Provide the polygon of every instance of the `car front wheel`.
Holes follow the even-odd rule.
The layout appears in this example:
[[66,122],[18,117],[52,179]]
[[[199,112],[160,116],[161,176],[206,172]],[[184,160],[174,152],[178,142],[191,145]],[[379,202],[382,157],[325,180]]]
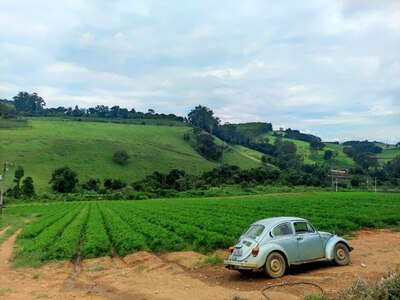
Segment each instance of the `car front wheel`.
[[283,276],[285,272],[286,268],[286,262],[284,258],[280,253],[276,252],[272,252],[267,258],[266,261],[264,268],[266,274],[272,278],[279,278]]
[[341,243],[337,243],[334,248],[334,259],[335,263],[341,266],[347,265],[348,264],[350,259],[349,252],[348,248],[343,244]]

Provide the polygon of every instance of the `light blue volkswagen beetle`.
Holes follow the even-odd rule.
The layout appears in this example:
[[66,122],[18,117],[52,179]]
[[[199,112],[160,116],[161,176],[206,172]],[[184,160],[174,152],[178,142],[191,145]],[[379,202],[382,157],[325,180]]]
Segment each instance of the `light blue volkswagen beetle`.
[[240,238],[237,244],[229,248],[230,255],[228,260],[223,261],[226,268],[237,270],[243,274],[251,272],[253,270],[262,269],[269,276],[273,278],[278,278],[284,275],[287,266],[294,265],[323,260],[333,261],[339,265],[347,265],[350,260],[349,252],[353,249],[346,240],[336,235],[325,232],[319,232],[305,219],[293,217],[277,217],[260,220],[250,225]]

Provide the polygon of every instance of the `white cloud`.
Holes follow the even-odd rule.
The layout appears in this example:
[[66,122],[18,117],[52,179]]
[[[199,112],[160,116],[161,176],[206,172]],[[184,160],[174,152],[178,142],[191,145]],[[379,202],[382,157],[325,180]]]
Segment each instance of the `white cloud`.
[[296,128],[328,138],[337,137],[367,139],[379,137],[378,131],[385,132],[384,139],[400,139],[399,109],[400,77],[400,2],[394,0],[372,1],[275,1],[250,0],[244,5],[240,2],[218,2],[206,0],[195,3],[172,0],[168,2],[128,1],[95,1],[72,0],[67,2],[43,0],[28,2],[21,0],[2,0],[0,4],[0,63],[1,71],[0,98],[11,98],[21,90],[39,93],[50,106],[88,106],[100,104],[125,106],[145,110],[150,107],[156,110],[183,115],[197,104],[209,106],[222,120],[231,122],[262,121],[272,122],[275,126]]

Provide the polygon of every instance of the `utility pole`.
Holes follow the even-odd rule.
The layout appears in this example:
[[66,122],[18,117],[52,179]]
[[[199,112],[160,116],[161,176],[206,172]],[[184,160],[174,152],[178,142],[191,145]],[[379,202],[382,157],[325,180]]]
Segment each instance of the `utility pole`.
[[6,171],[7,171],[9,166],[11,166],[11,163],[5,162],[3,164],[3,171],[1,177],[2,184],[1,185],[0,203],[0,217],[2,214],[3,205],[4,193],[5,175]]
[[336,176],[336,192],[338,192],[338,179]]
[[373,178],[375,179],[375,194],[377,191],[377,177]]

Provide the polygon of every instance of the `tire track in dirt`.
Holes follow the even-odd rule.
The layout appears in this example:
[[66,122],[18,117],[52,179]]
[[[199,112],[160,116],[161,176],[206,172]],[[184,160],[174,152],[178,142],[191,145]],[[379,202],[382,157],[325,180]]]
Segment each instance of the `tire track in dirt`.
[[[304,265],[290,268],[284,277],[276,280],[268,279],[260,272],[245,277],[236,272],[224,269],[223,265],[195,267],[198,261],[204,259],[202,255],[190,251],[154,254],[143,251],[134,253],[122,258],[116,254],[112,257],[105,257],[82,260],[80,256],[73,262],[56,262],[48,263],[39,268],[30,268],[10,269],[14,243],[19,230],[2,244],[0,251],[0,287],[9,289],[1,299],[35,299],[39,298],[58,299],[144,299],[148,300],[169,299],[231,299],[235,296],[248,299],[262,299],[261,290],[266,286],[285,282],[290,283],[301,281],[315,283],[323,287],[328,296],[334,296],[338,291],[351,285],[357,277],[369,280],[379,280],[388,270],[400,265],[400,234],[386,230],[364,230],[355,238],[350,240],[350,244],[355,248],[351,253],[351,262],[349,266],[337,267],[328,262]],[[272,290],[268,295],[271,299],[299,300],[306,289],[310,292],[318,292],[312,289],[287,287]]]

